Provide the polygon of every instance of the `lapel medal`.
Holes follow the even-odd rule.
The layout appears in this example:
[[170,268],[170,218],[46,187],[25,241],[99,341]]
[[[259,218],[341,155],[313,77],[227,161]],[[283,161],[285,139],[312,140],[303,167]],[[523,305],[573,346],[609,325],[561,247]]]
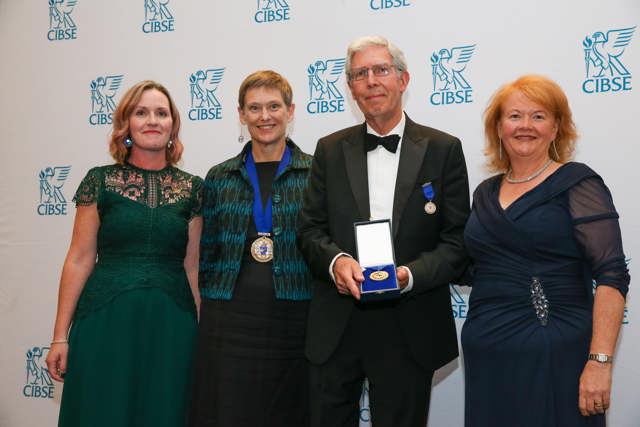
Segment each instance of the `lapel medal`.
[[431,182],[428,182],[424,184],[423,183],[422,188],[424,196],[427,201],[424,207],[425,212],[430,215],[434,214],[437,210],[437,207],[433,200],[435,197],[435,192],[433,186]]
[[264,263],[271,261],[273,258],[273,240],[268,237],[271,234],[267,233],[259,233],[260,236],[252,243],[251,248],[251,254],[254,259],[259,262]]

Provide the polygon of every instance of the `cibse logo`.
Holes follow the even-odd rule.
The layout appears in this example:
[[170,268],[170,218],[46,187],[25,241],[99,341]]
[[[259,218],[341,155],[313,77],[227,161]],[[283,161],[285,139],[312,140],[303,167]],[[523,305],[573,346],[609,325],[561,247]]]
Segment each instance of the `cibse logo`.
[[632,74],[623,63],[621,58],[632,39],[636,26],[632,27],[608,30],[606,34],[600,31],[595,32],[590,36],[586,36],[582,42],[586,75],[582,85],[583,92],[590,94],[596,93],[617,92],[632,90]]
[[199,70],[191,74],[189,79],[191,107],[188,113],[189,119],[193,121],[204,120],[217,120],[222,119],[222,106],[215,94],[223,78],[225,68],[210,68],[212,69]]
[[91,97],[91,113],[89,117],[89,123],[94,126],[101,125],[108,125],[112,123],[112,114],[116,107],[115,96],[123,81],[123,75],[109,75],[98,77],[90,83]]
[[336,58],[338,59],[318,60],[308,66],[307,70],[309,90],[309,100],[307,104],[307,112],[311,114],[344,112],[344,96],[336,85],[338,81],[343,74],[345,66],[345,58]]
[[45,361],[47,355],[50,349],[49,347],[34,347],[26,352],[26,383],[23,388],[23,396],[29,398],[53,398],[54,386]]
[[290,8],[288,3],[284,0],[257,0],[257,10],[254,16],[254,21],[261,24],[264,23],[281,22],[290,20]]
[[370,0],[369,5],[371,9],[377,11],[398,8],[407,7],[412,5],[408,0]]
[[467,318],[468,304],[460,290],[458,286],[451,284],[450,289],[451,302],[453,313],[453,317],[456,319],[462,319]]
[[67,202],[61,190],[69,175],[71,166],[56,166],[52,167],[47,167],[41,170],[38,175],[39,179],[39,184],[40,202],[37,206],[37,211],[38,215],[45,216],[67,215]]
[[170,0],[144,0],[145,20],[142,26],[142,31],[145,33],[173,32],[175,30],[174,25],[174,18],[167,6]]
[[440,49],[438,53],[433,53],[430,58],[433,86],[433,92],[429,99],[431,104],[436,106],[445,105],[469,103],[473,101],[473,91],[470,84],[463,74],[467,67],[475,50],[476,45],[467,45],[457,47]]
[[48,0],[49,12],[49,30],[47,33],[47,37],[49,41],[66,40],[72,40],[77,38],[77,28],[76,24],[72,18],[71,14],[78,0]]

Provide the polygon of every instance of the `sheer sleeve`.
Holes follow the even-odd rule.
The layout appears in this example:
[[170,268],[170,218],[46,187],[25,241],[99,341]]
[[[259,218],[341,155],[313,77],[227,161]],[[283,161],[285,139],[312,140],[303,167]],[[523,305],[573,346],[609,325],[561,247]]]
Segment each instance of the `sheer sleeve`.
[[592,177],[583,180],[569,190],[569,207],[573,222],[575,237],[586,259],[590,265],[596,286],[603,285],[614,287],[619,290],[624,297],[626,296],[630,279],[624,255],[618,217],[610,192],[600,177]]
[[192,182],[192,201],[191,206],[190,219],[194,217],[202,215],[203,195],[203,181],[199,176],[194,176]]
[[88,206],[98,201],[100,187],[101,175],[99,167],[94,167],[88,171],[88,172],[81,182],[72,200],[76,203],[76,206]]

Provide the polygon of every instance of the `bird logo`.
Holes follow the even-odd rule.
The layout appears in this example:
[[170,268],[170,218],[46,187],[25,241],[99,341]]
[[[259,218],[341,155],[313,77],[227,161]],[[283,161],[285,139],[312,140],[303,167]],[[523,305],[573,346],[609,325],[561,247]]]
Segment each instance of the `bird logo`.
[[631,41],[636,26],[626,28],[609,30],[606,35],[600,31],[595,32],[592,36],[586,36],[583,42],[586,78],[594,78],[620,76],[627,76],[631,74],[621,61],[620,58]]
[[449,50],[445,48],[440,49],[438,53],[433,53],[430,59],[432,68],[433,86],[433,91],[450,91],[471,89],[471,86],[462,74],[465,70],[472,57],[476,45],[471,45],[454,47]]
[[66,199],[62,193],[61,189],[68,177],[71,167],[72,166],[59,166],[55,167],[47,167],[39,172],[40,190],[40,202],[45,204],[54,203],[66,203]]
[[335,85],[343,73],[345,66],[345,58],[338,59],[330,59],[325,61],[319,60],[309,66],[307,70],[309,82],[309,94],[310,100],[335,99],[342,99],[343,95]]
[[99,77],[90,82],[92,107],[92,113],[107,113],[112,112],[116,109],[116,104],[114,100],[115,95],[121,84],[123,79],[123,75],[114,75],[110,76]]
[[257,0],[257,4],[258,10],[281,9],[289,8],[289,7],[288,3],[284,0]]
[[216,97],[214,93],[222,80],[225,68],[212,68],[214,69],[203,70],[199,70],[189,76],[191,103],[191,108],[217,108],[221,107],[221,103]]
[[50,29],[59,29],[76,28],[76,25],[71,16],[71,13],[77,2],[77,0],[48,0],[49,7]]
[[144,0],[145,14],[145,22],[153,21],[170,20],[174,19],[173,15],[172,15],[167,6],[170,0]]
[[26,372],[27,376],[26,380],[27,384],[38,385],[44,385],[51,386],[53,383],[45,361],[47,355],[49,351],[49,347],[34,347],[26,352]]

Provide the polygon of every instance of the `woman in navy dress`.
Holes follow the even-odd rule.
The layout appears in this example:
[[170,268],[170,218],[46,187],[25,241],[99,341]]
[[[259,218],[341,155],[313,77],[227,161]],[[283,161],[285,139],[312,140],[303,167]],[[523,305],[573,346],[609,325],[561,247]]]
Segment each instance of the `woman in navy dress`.
[[462,331],[466,383],[465,426],[470,427],[508,426],[519,427],[552,427],[603,426],[610,401],[613,356],[622,319],[629,278],[622,247],[618,216],[609,191],[600,176],[583,163],[570,162],[577,136],[566,97],[558,85],[543,76],[524,76],[498,90],[485,113],[486,152],[490,169],[501,173],[481,183],[473,195],[473,209],[465,230],[465,243],[475,263],[469,312]]

